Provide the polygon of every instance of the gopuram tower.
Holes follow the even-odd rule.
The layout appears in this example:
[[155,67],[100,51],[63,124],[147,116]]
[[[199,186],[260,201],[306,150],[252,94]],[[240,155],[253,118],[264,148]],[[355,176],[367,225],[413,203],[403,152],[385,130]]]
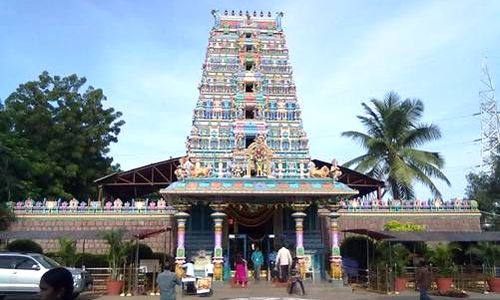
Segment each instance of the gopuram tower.
[[[310,160],[307,135],[303,129],[300,107],[298,103],[285,38],[281,25],[282,12],[275,18],[263,13],[225,13],[221,15],[214,10],[215,24],[210,34],[201,82],[199,86],[200,94],[193,116],[193,123],[187,143],[187,153],[190,158],[220,178],[232,176],[249,177],[253,174],[259,177],[287,178],[292,177],[304,177]],[[262,153],[252,161],[248,161],[247,150],[254,143]]]
[[[285,38],[281,24],[283,13],[275,14],[259,12],[219,12],[215,10],[211,12],[216,20],[210,34],[199,89],[199,97],[194,110],[191,130],[187,140],[187,155],[180,160],[175,174],[179,180],[160,192],[175,206],[178,230],[176,260],[179,267],[186,259],[186,223],[190,215],[188,211],[202,202],[214,211],[211,215],[214,225],[214,247],[215,279],[221,278],[224,246],[223,237],[223,224],[227,214],[240,226],[233,232],[244,235],[243,227],[251,228],[268,224],[271,231],[262,234],[273,233],[279,221],[273,221],[278,206],[288,208],[295,225],[295,252],[301,263],[301,273],[305,272],[303,261],[305,251],[303,241],[304,221],[307,215],[306,210],[312,205],[330,208],[331,214],[331,247],[331,276],[340,278],[340,262],[335,203],[339,196],[348,196],[358,193],[336,180],[341,173],[335,163],[330,167],[316,168],[311,160],[307,136],[304,130]],[[178,266],[177,272],[183,272]]]

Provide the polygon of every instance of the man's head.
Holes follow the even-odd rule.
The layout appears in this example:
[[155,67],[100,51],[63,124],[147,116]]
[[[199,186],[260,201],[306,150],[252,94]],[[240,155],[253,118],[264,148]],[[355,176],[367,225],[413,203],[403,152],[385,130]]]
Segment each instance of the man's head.
[[173,265],[171,261],[167,260],[164,265],[164,270],[167,271],[173,271]]

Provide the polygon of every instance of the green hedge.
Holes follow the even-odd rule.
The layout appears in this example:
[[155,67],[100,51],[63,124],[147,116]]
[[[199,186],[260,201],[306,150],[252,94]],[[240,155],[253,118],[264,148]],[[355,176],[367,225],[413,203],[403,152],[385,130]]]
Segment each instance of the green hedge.
[[43,254],[43,250],[40,244],[28,239],[20,239],[11,242],[7,244],[6,249],[7,251],[18,252],[22,252],[39,253]]
[[98,254],[84,253],[86,254],[79,253],[79,255],[78,259],[76,263],[76,267],[82,267],[82,263],[87,268],[104,267],[108,267],[108,262],[105,254]]

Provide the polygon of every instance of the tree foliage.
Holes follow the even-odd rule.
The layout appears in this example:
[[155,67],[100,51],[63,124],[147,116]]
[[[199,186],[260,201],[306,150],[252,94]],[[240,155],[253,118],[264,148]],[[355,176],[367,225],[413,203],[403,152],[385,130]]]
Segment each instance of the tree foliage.
[[413,186],[415,182],[419,182],[430,189],[435,196],[440,197],[441,193],[430,178],[434,177],[450,184],[446,176],[441,171],[444,165],[444,159],[439,153],[426,151],[418,149],[422,145],[440,138],[441,133],[437,125],[420,123],[424,109],[423,101],[416,99],[409,99],[401,100],[399,94],[390,91],[383,100],[371,99],[371,105],[362,103],[366,115],[358,116],[367,131],[366,133],[355,131],[342,132],[342,135],[358,141],[367,150],[366,154],[359,156],[346,163],[345,166],[356,165],[356,170],[386,181],[388,189],[395,199],[411,199],[415,196]]
[[[500,230],[500,155],[496,154],[491,161],[491,173],[470,173],[466,176],[468,183],[466,190],[466,195],[469,199],[473,199],[477,201],[479,210],[490,213],[490,215],[487,214],[483,216],[494,224],[496,230]],[[500,154],[500,149],[496,152]]]
[[410,222],[401,222],[394,220],[387,222],[384,226],[384,230],[389,231],[424,231],[425,229],[425,225],[421,225]]
[[500,245],[497,245],[493,242],[488,242],[480,241],[475,245],[471,245],[465,254],[471,254],[475,256],[481,263],[490,268],[495,267],[500,263]]
[[110,144],[116,142],[121,127],[125,122],[119,118],[123,115],[112,108],[106,108],[102,105],[106,98],[102,90],[89,86],[84,89],[86,78],[71,75],[66,77],[50,76],[48,72],[43,72],[36,81],[23,83],[0,104],[0,201],[16,201],[30,196],[37,197],[42,196],[68,198],[74,197],[84,199],[94,194],[93,180],[106,174],[112,170],[112,158],[108,156]]

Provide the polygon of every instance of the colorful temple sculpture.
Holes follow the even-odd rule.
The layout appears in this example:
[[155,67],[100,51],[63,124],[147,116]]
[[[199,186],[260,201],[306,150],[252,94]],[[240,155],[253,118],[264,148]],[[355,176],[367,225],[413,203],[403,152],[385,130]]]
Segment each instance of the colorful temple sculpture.
[[[325,207],[330,210],[333,219],[339,207],[335,204],[341,198],[355,195],[359,193],[336,180],[342,174],[335,161],[331,166],[316,167],[310,156],[307,134],[304,130],[285,38],[281,25],[282,12],[274,16],[262,13],[220,13],[214,9],[215,23],[210,33],[199,91],[199,98],[194,109],[192,126],[187,141],[187,155],[180,159],[175,174],[179,180],[160,192],[178,211],[176,217],[179,228],[183,228],[189,210],[200,210],[202,205],[213,209],[214,235],[213,257],[216,279],[222,279],[222,269],[224,261],[224,250],[232,246],[222,240],[222,235],[248,237],[254,240],[249,244],[234,243],[232,252],[226,254],[228,260],[236,254],[248,255],[246,248],[264,247],[267,252],[287,240],[282,237],[282,227],[277,220],[288,212],[294,223],[295,239],[295,254],[299,259],[301,274],[306,274],[305,261],[304,225],[309,214],[317,215],[317,207]],[[340,256],[337,226],[332,226],[331,262],[334,276],[340,278]],[[179,266],[185,262],[186,256],[184,230],[178,230],[176,260]],[[263,245],[270,236],[276,237],[276,232],[280,232],[281,241]],[[232,228],[222,229],[227,215],[231,220]]]
[[[23,200],[10,204],[17,220],[6,232],[0,233],[0,240],[30,238],[39,241],[46,251],[58,251],[54,237],[68,234],[85,237],[78,244],[80,250],[102,254],[106,249],[105,243],[96,238],[96,232],[120,228],[130,231],[143,231],[165,228],[166,234],[145,241],[156,251],[175,255],[177,267],[187,260],[194,260],[196,271],[202,273],[206,264],[211,261],[215,264],[214,278],[222,280],[238,254],[249,260],[252,251],[259,247],[264,255],[263,277],[269,274],[269,254],[285,244],[299,257],[301,275],[305,277],[337,279],[342,278],[340,247],[343,229],[365,229],[382,230],[385,223],[394,220],[424,225],[427,230],[452,231],[480,231],[480,214],[475,200],[454,199],[447,201],[437,199],[404,201],[382,197],[383,182],[338,165],[334,158],[330,163],[310,158],[308,137],[304,129],[285,37],[282,26],[282,13],[214,11],[214,25],[210,32],[200,85],[191,127],[187,138],[185,155],[99,178],[95,182],[99,190],[98,199],[63,199]],[[147,199],[160,191],[161,197]]]

